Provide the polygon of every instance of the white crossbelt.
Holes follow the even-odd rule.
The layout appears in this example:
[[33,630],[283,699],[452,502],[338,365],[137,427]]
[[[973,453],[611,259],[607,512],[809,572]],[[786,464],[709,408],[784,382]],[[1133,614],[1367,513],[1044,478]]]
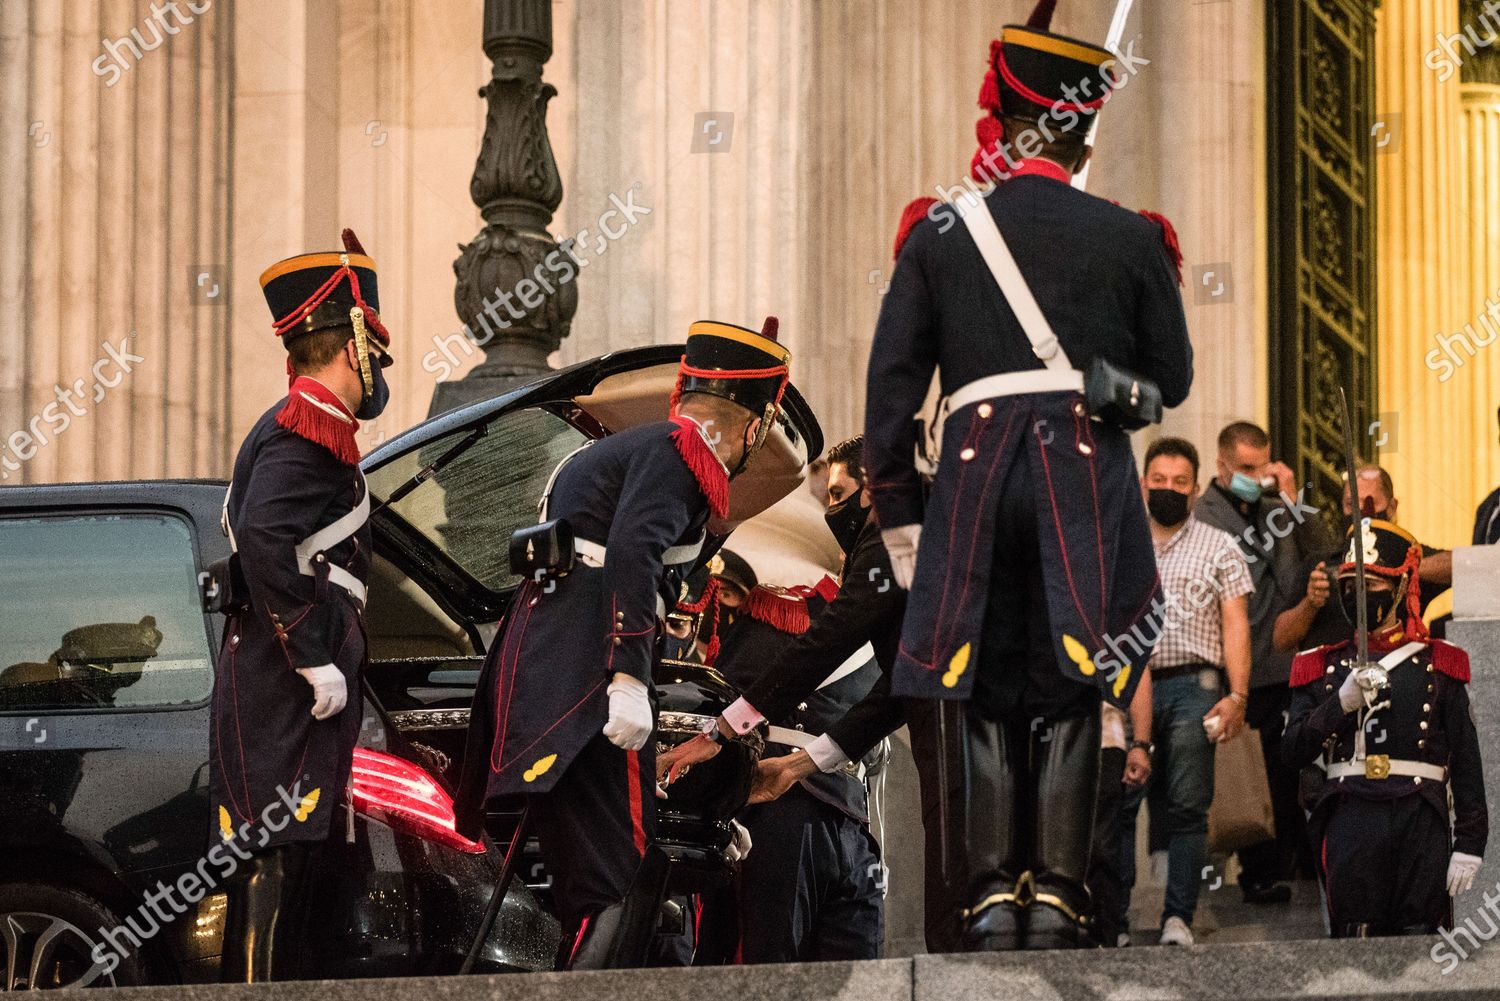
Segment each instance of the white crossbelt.
[[[1387,775],[1414,777],[1440,782],[1447,781],[1447,771],[1444,767],[1425,762],[1402,759],[1389,759],[1383,767]],[[1335,762],[1328,766],[1327,775],[1328,779],[1339,779],[1347,777],[1368,777],[1366,762],[1368,758],[1364,760]]]
[[[1418,641],[1412,641],[1389,652],[1378,661],[1379,666],[1385,670],[1387,674],[1419,652],[1426,645]],[[1360,711],[1354,741],[1355,746],[1354,761],[1363,770],[1362,763],[1366,756],[1365,729],[1369,719],[1377,709],[1389,706],[1389,702]]]
[[[308,576],[317,576],[316,564],[324,562],[323,554],[352,536],[368,521],[370,514],[370,496],[361,471],[362,499],[350,512],[304,539],[294,547],[299,573]],[[367,594],[366,585],[346,569],[334,564],[328,564],[328,580],[348,592],[361,606],[365,605]],[[232,480],[225,495],[221,512],[221,528],[229,541],[232,552],[238,553],[237,543],[230,523],[228,508],[233,486]]]
[[[670,547],[663,552],[661,561],[663,566],[678,566],[692,563],[698,558],[706,537],[701,534],[697,542]],[[575,538],[574,545],[578,557],[588,566],[599,568],[605,567],[606,557],[606,546],[590,540]]]

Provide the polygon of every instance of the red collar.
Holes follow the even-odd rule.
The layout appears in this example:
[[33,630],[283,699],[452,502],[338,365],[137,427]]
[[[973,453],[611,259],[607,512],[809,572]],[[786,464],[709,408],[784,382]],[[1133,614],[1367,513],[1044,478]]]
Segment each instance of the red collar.
[[354,436],[360,425],[337,394],[316,380],[306,377],[297,377],[292,380],[286,403],[276,417],[277,423],[291,432],[323,446],[342,462],[357,466],[361,456]]
[[1035,175],[1044,177],[1067,184],[1071,184],[1071,175],[1064,167],[1044,158],[1033,158],[1019,161],[1010,172],[1011,179],[1022,176]]

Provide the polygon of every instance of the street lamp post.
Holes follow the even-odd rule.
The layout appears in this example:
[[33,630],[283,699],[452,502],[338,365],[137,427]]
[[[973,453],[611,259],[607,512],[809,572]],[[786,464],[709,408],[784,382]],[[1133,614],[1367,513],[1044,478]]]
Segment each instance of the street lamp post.
[[560,274],[572,275],[576,269],[556,267],[567,251],[546,230],[562,198],[562,184],[547,133],[546,108],[557,89],[542,80],[542,68],[553,52],[551,0],[485,0],[483,46],[492,63],[492,77],[479,93],[487,102],[485,129],[469,192],[486,225],[455,261],[455,309],[474,343],[485,353],[480,363],[461,379],[436,385],[429,416],[497,395],[550,370],[547,358],[568,334],[577,303],[577,288],[572,281],[559,282]]

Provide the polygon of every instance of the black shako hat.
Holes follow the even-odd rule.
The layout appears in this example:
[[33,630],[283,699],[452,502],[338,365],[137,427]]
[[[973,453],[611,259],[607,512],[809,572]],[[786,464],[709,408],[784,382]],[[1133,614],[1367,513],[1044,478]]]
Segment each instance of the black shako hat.
[[779,325],[776,317],[768,317],[761,332],[731,324],[713,321],[699,321],[691,324],[673,398],[673,412],[682,393],[706,393],[732,401],[756,416],[770,419],[778,409],[789,377],[790,352],[776,340]]
[[378,315],[379,299],[375,265],[351,229],[344,229],[342,235],[345,251],[307,253],[283,260],[266,269],[260,277],[261,286],[272,315],[274,332],[286,343],[319,330],[353,325],[353,310],[360,310],[365,324],[378,343],[389,349],[391,338]]
[[1043,19],[1034,16],[1032,24],[1004,26],[1000,38],[991,43],[990,64],[981,92],[980,104],[992,112],[1031,121],[1045,121],[1050,129],[1067,134],[1086,134],[1099,108],[1105,103],[1117,82],[1111,66],[1118,60],[1114,54],[1097,45],[1047,31],[1035,22]]

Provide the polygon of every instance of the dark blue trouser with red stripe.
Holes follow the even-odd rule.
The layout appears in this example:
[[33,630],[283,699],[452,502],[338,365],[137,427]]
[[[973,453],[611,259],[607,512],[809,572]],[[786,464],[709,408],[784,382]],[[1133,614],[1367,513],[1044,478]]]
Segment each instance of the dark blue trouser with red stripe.
[[566,928],[576,929],[581,920],[625,899],[648,846],[654,839],[656,817],[654,744],[650,741],[640,752],[627,752],[617,747],[601,734],[593,738],[570,764],[566,772],[549,792],[531,798],[530,813],[552,883],[556,915]]

